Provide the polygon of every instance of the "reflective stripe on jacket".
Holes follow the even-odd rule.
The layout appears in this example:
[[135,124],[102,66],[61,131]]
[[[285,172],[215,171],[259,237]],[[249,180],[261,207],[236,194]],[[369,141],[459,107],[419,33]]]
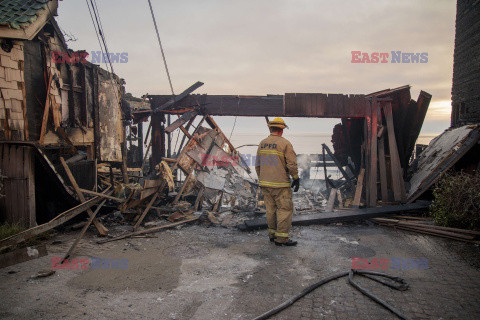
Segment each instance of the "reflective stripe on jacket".
[[289,175],[291,175],[293,179],[298,179],[298,171],[296,158],[296,154],[291,143],[286,139],[272,133],[269,137],[261,141],[257,150],[256,164],[255,168],[259,179],[259,185],[266,187],[277,188],[290,187],[290,182]]

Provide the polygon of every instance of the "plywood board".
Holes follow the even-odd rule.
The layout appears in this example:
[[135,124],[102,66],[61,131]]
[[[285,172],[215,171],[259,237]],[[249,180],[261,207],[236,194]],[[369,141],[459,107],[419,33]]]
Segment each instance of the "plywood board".
[[480,139],[480,129],[479,125],[468,125],[461,127],[447,130],[443,133],[431,141],[429,145],[420,155],[418,162],[418,170],[415,172],[410,181],[410,189],[408,195],[408,203],[413,202],[434,184],[440,178],[441,174],[445,172],[464,156]]

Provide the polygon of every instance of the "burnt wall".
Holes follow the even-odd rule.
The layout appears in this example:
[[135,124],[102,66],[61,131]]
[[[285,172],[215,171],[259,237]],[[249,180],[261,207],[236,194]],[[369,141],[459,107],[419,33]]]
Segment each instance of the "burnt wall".
[[480,1],[457,0],[456,27],[454,56],[454,64],[452,94],[452,106],[451,127],[457,127],[467,124],[480,123]]
[[26,93],[26,99],[27,111],[26,109],[29,136],[29,140],[36,141],[39,139],[43,114],[45,108],[46,94],[47,89],[46,88],[44,76],[43,50],[39,40],[36,39],[32,41],[24,41],[24,46],[25,68],[24,74]]

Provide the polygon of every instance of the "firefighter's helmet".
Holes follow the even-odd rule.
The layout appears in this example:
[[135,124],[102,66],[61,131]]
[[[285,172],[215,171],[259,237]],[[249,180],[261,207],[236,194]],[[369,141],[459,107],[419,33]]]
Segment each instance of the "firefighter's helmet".
[[283,129],[288,128],[288,127],[285,123],[283,119],[279,117],[278,117],[274,119],[273,120],[268,122],[268,127],[277,127]]

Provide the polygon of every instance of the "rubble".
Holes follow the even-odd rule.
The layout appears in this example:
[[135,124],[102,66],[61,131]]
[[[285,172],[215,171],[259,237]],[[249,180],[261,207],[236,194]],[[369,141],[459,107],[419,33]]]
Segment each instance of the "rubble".
[[[265,208],[260,188],[247,163],[214,120],[213,116],[260,116],[305,117],[342,119],[333,129],[332,140],[333,150],[323,143],[321,154],[305,154],[297,156],[302,184],[299,192],[294,195],[294,224],[341,222],[382,216],[391,213],[423,209],[429,206],[424,202],[414,202],[426,192],[441,174],[456,164],[469,152],[475,152],[479,134],[477,125],[452,129],[437,138],[426,148],[417,148],[416,160],[412,162],[415,147],[431,98],[427,92],[421,91],[417,101],[411,99],[409,85],[367,94],[290,93],[262,96],[193,94],[204,82],[197,81],[178,95],[145,95],[138,99],[126,93],[123,79],[87,61],[62,63],[52,58],[77,56],[82,53],[69,50],[54,18],[50,19],[38,7],[38,13],[42,18],[35,29],[29,27],[28,34],[10,39],[11,51],[4,50],[0,64],[6,70],[0,96],[0,205],[6,221],[21,221],[28,230],[0,241],[0,249],[9,250],[33,237],[69,222],[81,230],[64,258],[72,255],[83,236],[92,224],[100,237],[111,237],[97,243],[140,236],[189,223],[199,223],[224,227],[261,228],[264,224]],[[323,169],[323,181],[310,176],[310,168]],[[329,168],[335,168],[342,175],[335,180],[328,174]],[[32,53],[48,58],[38,60],[26,59]],[[391,222],[387,224],[405,228],[404,223]],[[59,3],[54,1],[50,5],[54,11]],[[143,122],[149,123],[144,135]]]
[[[102,243],[134,236],[138,236],[181,225],[188,222],[197,222],[224,227],[258,228],[263,218],[259,219],[265,212],[260,189],[243,158],[198,100],[195,106],[183,107],[186,100],[191,99],[191,93],[203,83],[198,82],[176,97],[162,100],[155,96],[149,96],[151,109],[137,108],[132,112],[133,122],[125,124],[131,141],[138,141],[139,146],[147,145],[153,150],[149,162],[146,153],[140,167],[132,168],[123,165],[134,161],[122,159],[120,165],[110,162],[96,163],[95,181],[91,188],[80,188],[70,168],[80,161],[84,161],[86,154],[79,151],[70,154],[68,160],[59,157],[63,170],[58,171],[67,177],[70,185],[66,190],[84,204],[95,199],[95,213],[86,205],[83,209],[89,216],[75,242],[65,256],[71,255],[90,224],[94,224],[99,236],[108,236],[113,238],[97,241]],[[360,144],[343,144],[343,155],[338,148],[333,152],[323,143],[321,155],[299,155],[299,164],[304,179],[300,191],[294,195],[294,224],[334,222],[365,218],[406,210],[408,206],[399,208],[394,206],[383,209],[355,209],[370,203],[377,191],[370,188],[366,174],[370,169],[366,165],[370,159],[353,160],[353,146],[359,147],[366,158],[368,134]],[[393,130],[388,131],[389,126],[388,108],[394,105],[397,113],[401,105],[393,96],[399,92],[404,94],[409,86],[372,95],[379,99],[386,97],[394,100],[379,103],[374,100],[361,100],[378,107],[379,115],[384,108],[387,124],[378,116],[379,132],[390,132],[389,140],[394,142],[395,135]],[[166,139],[176,133],[183,136],[180,145],[174,150],[161,149],[166,145]],[[19,243],[36,232],[27,229],[25,235],[0,241],[0,247]],[[311,167],[322,168],[325,174],[324,186],[308,175]],[[145,137],[139,135],[142,131],[139,124],[149,117],[151,122]],[[338,168],[341,174],[341,179],[332,179],[327,174],[327,168]],[[395,185],[400,185],[400,172],[392,169],[391,178]],[[363,131],[370,129],[364,125],[359,127],[351,126],[335,128],[334,133],[347,128]],[[167,116],[176,114],[179,118],[166,127],[162,126]],[[58,226],[54,219],[39,230],[44,231]],[[76,211],[60,221],[64,223],[82,212]],[[380,160],[378,168],[386,170]],[[418,205],[412,205],[412,209],[418,209]],[[346,130],[345,135],[354,134]]]

